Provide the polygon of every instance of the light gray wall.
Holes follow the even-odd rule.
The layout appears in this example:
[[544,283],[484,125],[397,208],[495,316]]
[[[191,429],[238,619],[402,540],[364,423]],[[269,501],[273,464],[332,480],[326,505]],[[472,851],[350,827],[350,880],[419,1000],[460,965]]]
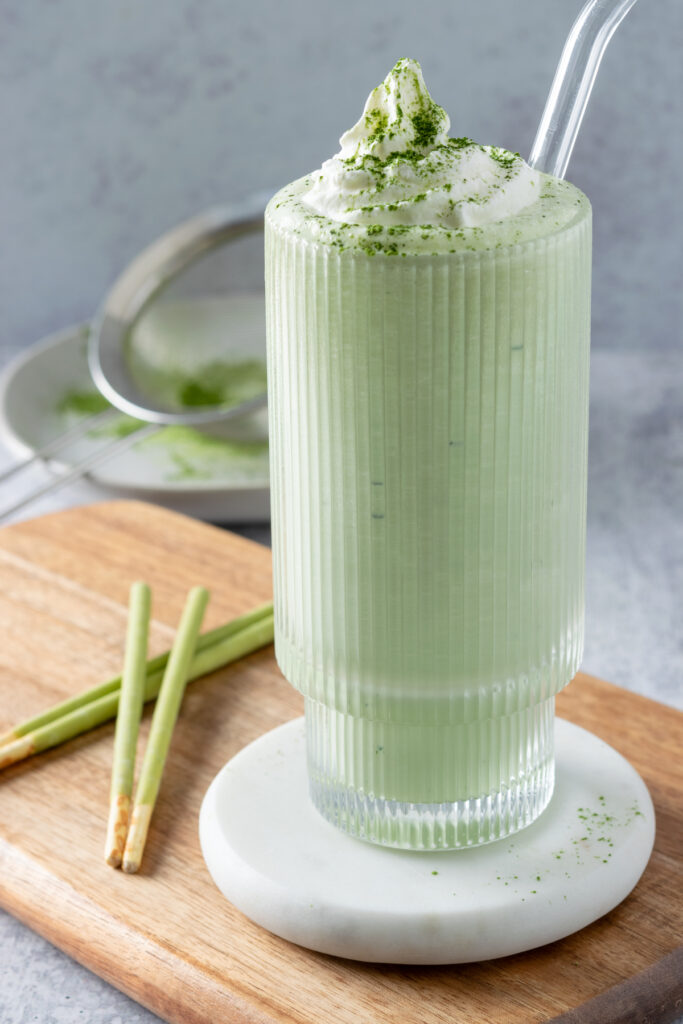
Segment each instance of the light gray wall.
[[[140,248],[173,223],[209,205],[261,188],[279,186],[316,166],[335,151],[338,135],[357,118],[366,95],[400,55],[419,58],[433,96],[450,111],[454,132],[528,152],[566,30],[581,5],[575,0],[337,0],[97,0],[0,0],[1,205],[0,353],[90,314],[115,275]],[[618,30],[606,58],[568,176],[592,198],[595,209],[594,341],[597,346],[672,346],[680,341],[681,304],[682,78],[681,69],[683,9],[679,0],[641,0]]]

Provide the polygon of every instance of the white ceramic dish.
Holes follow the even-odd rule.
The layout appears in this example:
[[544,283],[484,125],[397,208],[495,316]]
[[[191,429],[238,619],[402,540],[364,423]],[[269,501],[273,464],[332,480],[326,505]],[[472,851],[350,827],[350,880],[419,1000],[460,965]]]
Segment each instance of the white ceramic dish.
[[[263,522],[269,519],[269,487],[267,457],[267,419],[264,411],[235,424],[188,432],[187,428],[167,428],[94,469],[86,478],[88,490],[79,489],[79,498],[96,500],[116,494],[151,501],[202,519],[224,523]],[[98,396],[88,372],[86,348],[87,326],[81,325],[64,330],[34,345],[11,362],[0,375],[0,438],[19,459],[27,457],[78,421],[79,408]],[[208,300],[217,316],[230,317],[233,303],[238,300],[241,325],[248,320],[245,337],[264,347],[264,334],[254,329],[257,321],[264,319],[262,292]],[[112,427],[90,432],[61,455],[59,460],[45,466],[46,474],[69,466],[112,438]]]

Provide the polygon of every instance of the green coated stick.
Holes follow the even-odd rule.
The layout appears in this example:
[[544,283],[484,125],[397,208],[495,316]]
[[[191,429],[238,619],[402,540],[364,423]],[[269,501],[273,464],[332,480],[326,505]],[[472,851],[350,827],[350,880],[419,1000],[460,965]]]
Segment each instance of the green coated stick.
[[173,732],[188,679],[190,667],[203,617],[210,594],[204,587],[195,587],[190,591],[166,668],[152,718],[152,722],[135,795],[135,800],[123,856],[122,869],[128,873],[136,872],[140,866],[152,813],[156,800]]
[[[43,712],[24,721],[0,737],[0,751],[5,744],[11,743],[86,705],[120,689],[121,674],[113,678],[67,700],[62,701]],[[248,626],[272,615],[274,609],[271,601],[200,636],[197,643],[197,651],[203,650],[232,636]],[[171,651],[167,651],[147,661],[147,675],[165,668]]]
[[108,826],[105,844],[105,861],[113,867],[120,866],[128,830],[137,741],[143,706],[147,669],[147,650],[151,605],[151,592],[147,583],[137,582],[131,585],[129,604],[129,613],[123,671],[115,733]]
[[[117,689],[87,703],[0,748],[0,769],[61,744],[116,718],[119,704],[120,689]],[[188,680],[193,680],[234,662],[273,642],[274,631],[273,614],[260,618],[232,635],[196,653],[190,665]],[[158,695],[163,676],[163,669],[159,669],[148,674],[145,685],[145,702],[153,699]]]

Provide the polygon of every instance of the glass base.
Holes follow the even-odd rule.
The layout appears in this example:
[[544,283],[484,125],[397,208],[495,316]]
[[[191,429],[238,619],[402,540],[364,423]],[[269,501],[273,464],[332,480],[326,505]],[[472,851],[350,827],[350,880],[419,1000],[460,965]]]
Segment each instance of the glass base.
[[308,698],[305,705],[309,785],[312,802],[324,818],[346,833],[374,843],[417,851],[451,850],[484,844],[509,836],[532,823],[547,806],[554,788],[554,697],[539,704],[507,716],[459,724],[410,724],[354,718]]

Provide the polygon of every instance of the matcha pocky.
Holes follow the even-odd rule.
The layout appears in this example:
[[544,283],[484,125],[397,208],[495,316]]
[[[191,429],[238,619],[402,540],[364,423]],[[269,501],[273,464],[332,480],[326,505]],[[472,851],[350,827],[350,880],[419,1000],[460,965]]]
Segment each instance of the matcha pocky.
[[578,669],[582,650],[591,230],[590,204],[573,185],[530,169],[518,155],[448,136],[449,118],[430,98],[416,62],[403,60],[373,92],[357,125],[342,137],[340,154],[273,197],[266,214],[266,268],[276,656],[286,678],[305,695],[310,789],[318,810],[342,829],[369,840],[412,849],[446,849],[486,842],[515,832],[539,815],[552,795],[554,697]]

